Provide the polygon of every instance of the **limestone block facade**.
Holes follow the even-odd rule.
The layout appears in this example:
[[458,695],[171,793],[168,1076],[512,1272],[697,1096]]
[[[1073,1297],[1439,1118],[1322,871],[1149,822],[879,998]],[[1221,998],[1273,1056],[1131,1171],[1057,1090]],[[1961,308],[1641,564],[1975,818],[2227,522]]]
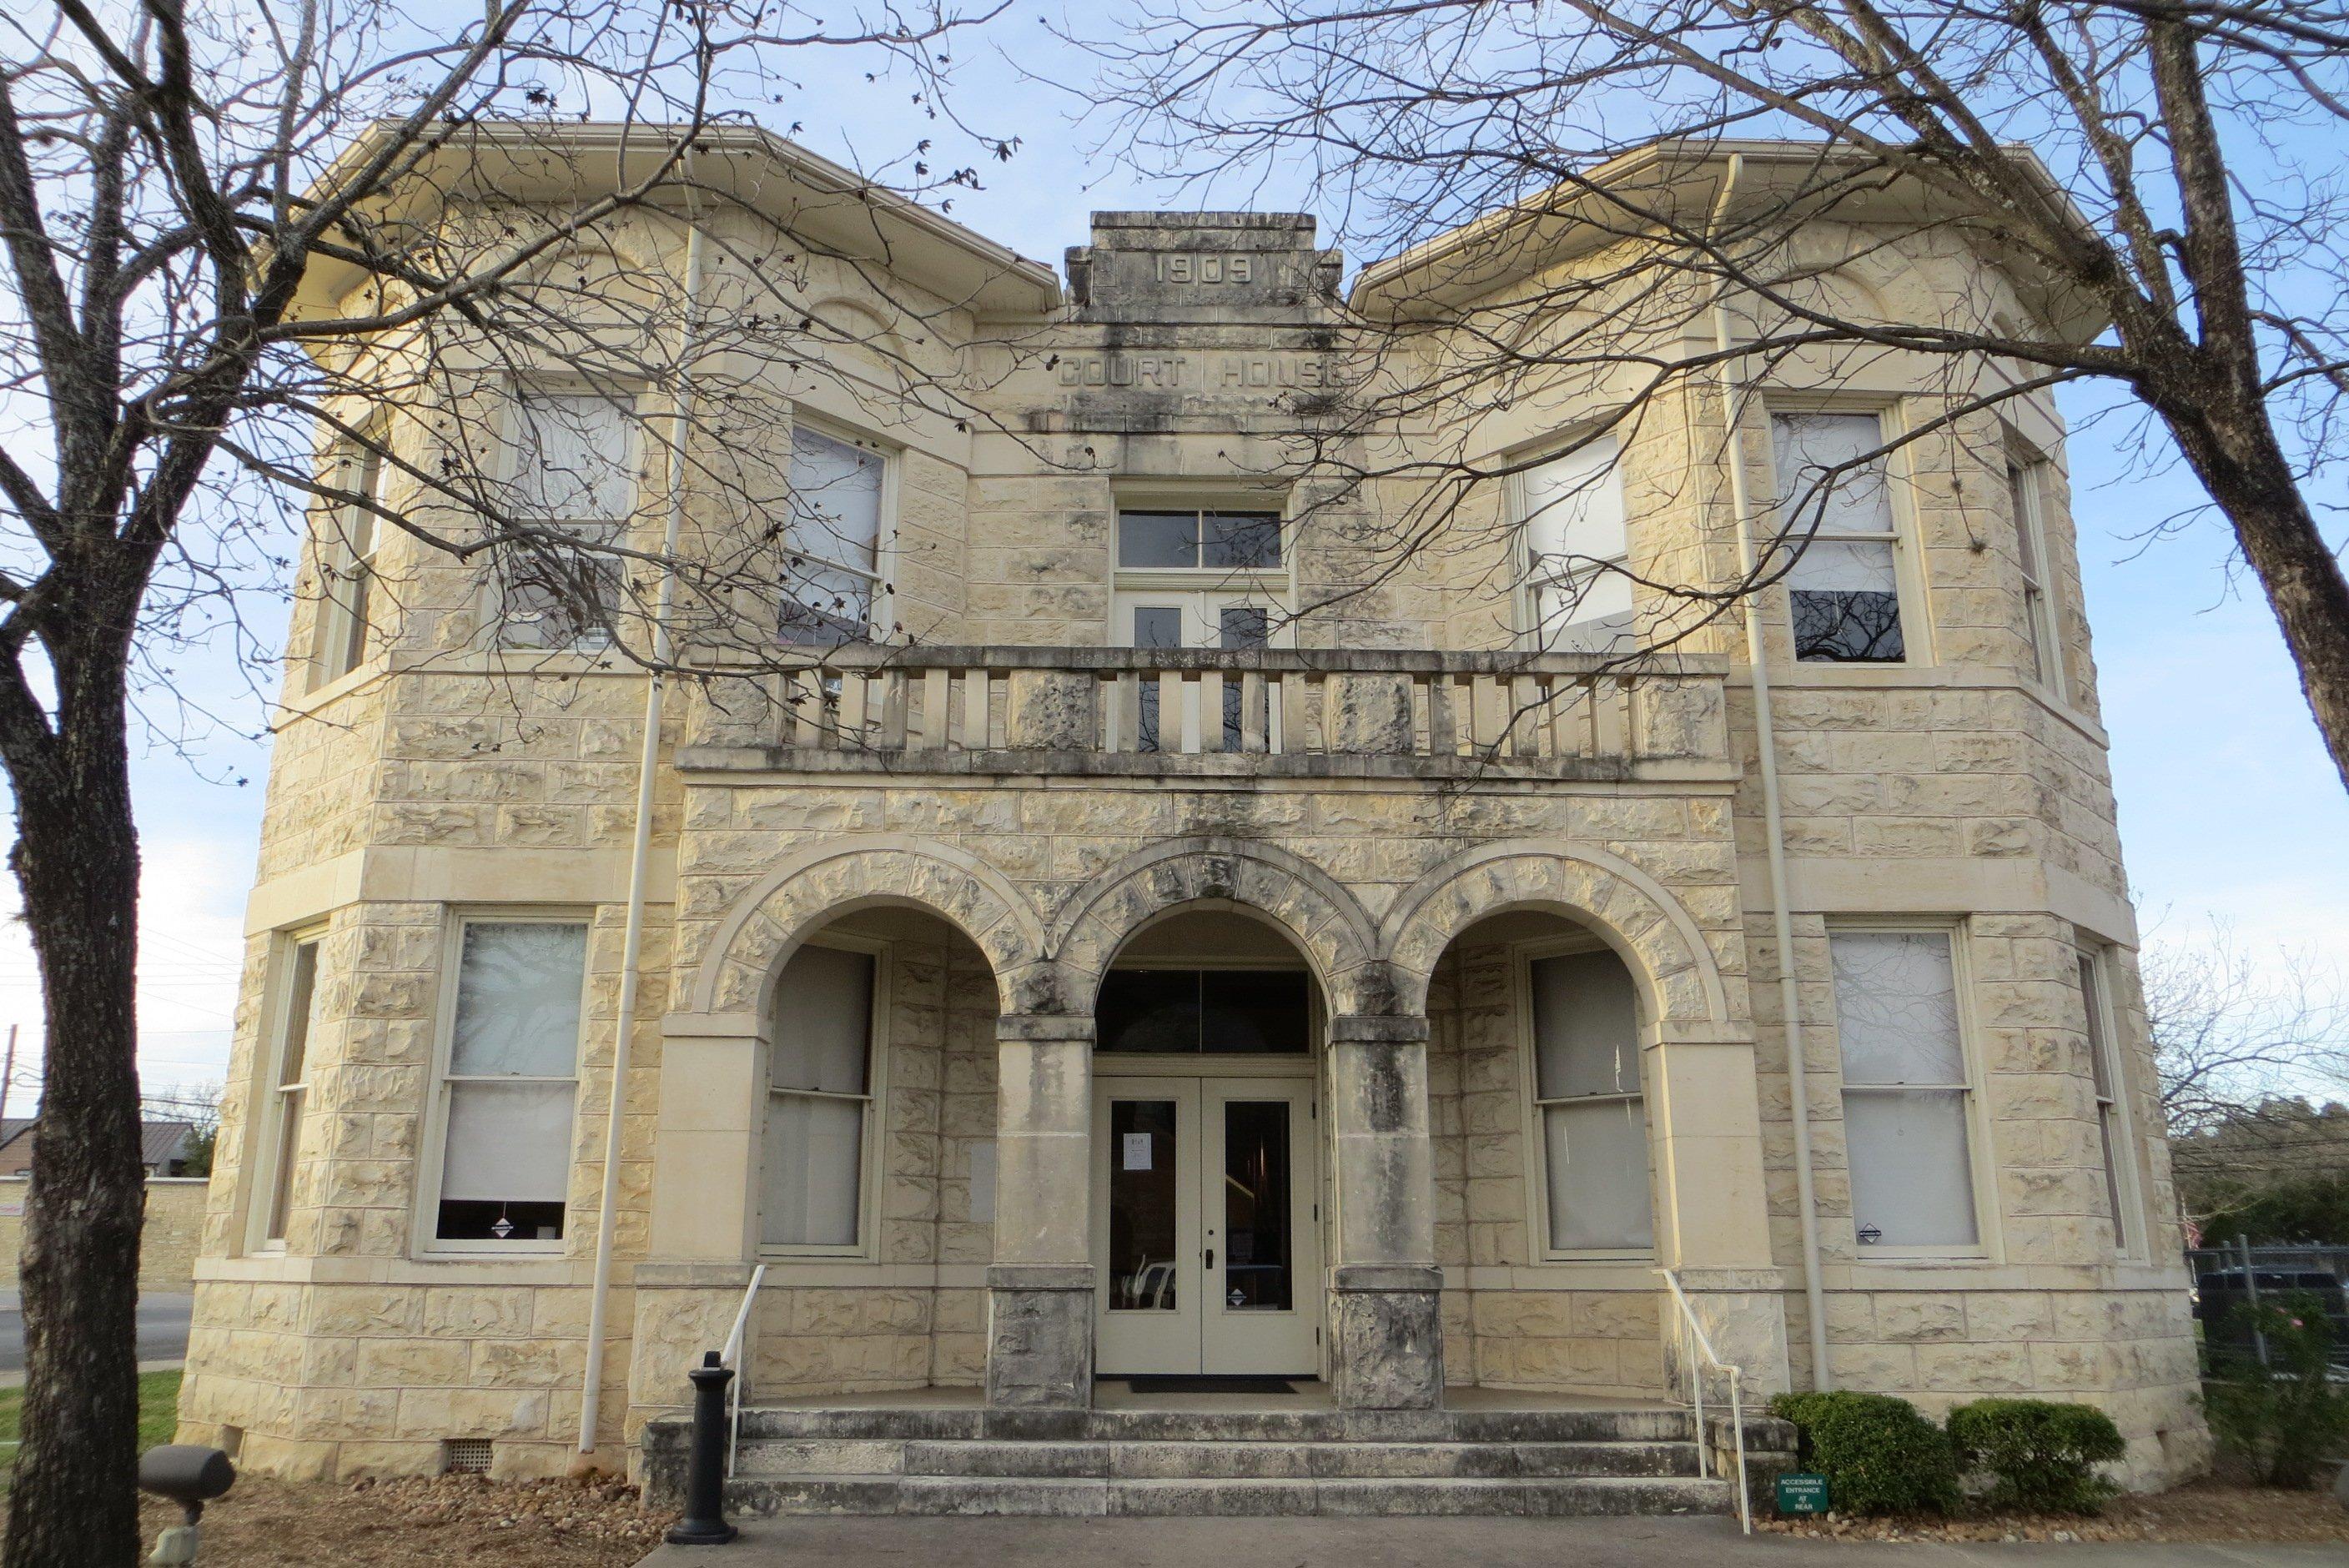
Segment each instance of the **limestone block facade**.
[[[1082,1408],[1100,1375],[1262,1372],[1322,1380],[1342,1408],[1425,1409],[1460,1387],[1673,1401],[1695,1373],[1672,1284],[1752,1389],[1837,1386],[1899,1393],[1932,1408],[1992,1392],[2096,1401],[2129,1435],[2128,1479],[2153,1485],[2200,1463],[2195,1357],[2053,404],[2022,402],[1910,441],[1884,480],[1901,656],[1806,659],[1785,588],[1761,594],[1767,695],[1733,615],[1629,662],[1528,633],[1523,484],[1484,485],[1425,549],[1390,547],[1415,500],[1386,456],[1441,445],[1520,469],[1625,394],[1601,381],[1440,420],[1328,430],[1421,358],[1363,352],[1422,261],[1373,266],[1340,298],[1341,262],[1293,214],[1102,213],[1061,276],[934,218],[912,218],[884,257],[814,245],[787,299],[734,263],[763,239],[749,204],[693,218],[719,232],[698,308],[878,323],[802,364],[726,362],[775,411],[726,452],[785,509],[802,461],[871,498],[873,628],[797,675],[715,655],[662,705],[634,988],[624,985],[647,676],[592,647],[507,645],[482,572],[398,534],[375,549],[367,621],[337,624],[337,532],[325,521],[304,568],[198,1283],[182,1433],[291,1475],[429,1472],[481,1439],[501,1474],[619,1463],[744,1314],[740,1367],[750,1400],[974,1387],[995,1408]],[[1624,558],[1641,581],[1718,584],[1738,573],[1729,450],[1770,497],[1779,443],[1834,416],[1898,421],[1951,394],[1934,371],[1887,356],[1826,380],[1791,364],[1739,406],[1695,394],[1651,406],[1615,446]],[[420,472],[504,429],[533,384],[502,372],[389,434]],[[685,551],[719,551],[741,508],[667,474],[657,450],[635,466],[634,537],[658,551],[664,495],[689,512]],[[1874,247],[1868,287],[1903,313],[1992,276],[1980,257]],[[588,264],[685,280],[683,208],[624,220]],[[821,227],[824,168],[781,142],[748,140],[761,193]],[[905,391],[907,364],[953,387],[964,418]],[[1651,630],[1677,612],[1642,585],[1627,613]],[[1477,284],[1500,310],[1526,271]]]

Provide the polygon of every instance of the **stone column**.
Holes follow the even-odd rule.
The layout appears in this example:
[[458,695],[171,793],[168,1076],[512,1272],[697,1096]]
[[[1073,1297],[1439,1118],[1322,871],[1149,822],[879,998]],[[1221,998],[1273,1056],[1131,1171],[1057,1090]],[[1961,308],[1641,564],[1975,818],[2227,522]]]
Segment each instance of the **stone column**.
[[1330,1033],[1331,1127],[1336,1226],[1330,1302],[1333,1392],[1343,1408],[1435,1408],[1442,1405],[1441,1274],[1434,1250],[1435,1199],[1426,1051],[1430,1027],[1425,1018],[1356,1015],[1333,1017]]
[[[1717,1355],[1742,1367],[1749,1397],[1757,1401],[1789,1386],[1784,1290],[1790,1282],[1773,1264],[1754,1048],[1750,1038],[1723,1037],[1715,1026],[1666,1024],[1650,1049],[1651,1133],[1663,1205],[1657,1240],[1660,1262],[1674,1270]],[[1679,1323],[1666,1295],[1663,1336],[1667,1357],[1677,1364],[1682,1355]]]
[[1014,1013],[999,1017],[999,1107],[995,1252],[990,1270],[986,1398],[991,1407],[1077,1409],[1089,1408],[1092,1390],[1094,1271],[1091,1261],[1092,1019],[1087,1017]]

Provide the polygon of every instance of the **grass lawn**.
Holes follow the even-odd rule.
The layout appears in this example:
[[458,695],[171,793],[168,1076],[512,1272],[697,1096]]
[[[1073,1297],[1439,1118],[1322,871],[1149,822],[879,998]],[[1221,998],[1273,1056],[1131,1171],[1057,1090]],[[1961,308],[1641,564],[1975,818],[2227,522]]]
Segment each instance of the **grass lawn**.
[[[143,1453],[149,1447],[171,1442],[176,1428],[176,1406],[181,1377],[181,1370],[171,1369],[141,1374],[139,1378],[139,1408],[138,1449]],[[18,1444],[24,1391],[21,1386],[0,1389],[0,1494],[5,1494]]]

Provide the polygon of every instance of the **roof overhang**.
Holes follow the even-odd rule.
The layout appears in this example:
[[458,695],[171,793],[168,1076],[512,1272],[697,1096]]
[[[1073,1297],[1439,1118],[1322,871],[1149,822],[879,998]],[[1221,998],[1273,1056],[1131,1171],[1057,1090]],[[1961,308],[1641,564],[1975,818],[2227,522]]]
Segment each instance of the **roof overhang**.
[[[1055,271],[765,129],[743,123],[703,127],[679,155],[671,129],[656,124],[586,123],[565,125],[499,121],[433,129],[437,141],[407,159],[404,172],[365,208],[378,223],[430,225],[446,208],[471,201],[573,205],[652,181],[644,201],[683,217],[735,204],[772,220],[812,247],[880,267],[949,303],[982,315],[1035,315],[1053,310],[1061,298]],[[320,257],[310,266],[296,304],[296,315],[326,315],[367,273],[355,263]],[[313,198],[357,177],[398,132],[391,122],[377,122],[352,142],[312,190]]]
[[[1361,270],[1348,297],[1352,309],[1374,322],[1439,321],[1551,266],[1617,243],[1634,233],[1654,236],[1702,230],[1718,219],[1791,201],[1809,215],[1849,222],[1958,226],[2010,277],[2026,304],[2065,341],[2088,342],[2108,325],[2104,313],[1986,222],[1935,217],[1933,190],[1913,177],[1886,172],[1866,153],[1803,141],[1667,139],[1635,148],[1511,206],[1497,210]],[[2016,149],[2027,176],[2085,233],[2087,222],[2035,153]],[[1733,156],[1741,166],[1727,213],[1717,213]]]

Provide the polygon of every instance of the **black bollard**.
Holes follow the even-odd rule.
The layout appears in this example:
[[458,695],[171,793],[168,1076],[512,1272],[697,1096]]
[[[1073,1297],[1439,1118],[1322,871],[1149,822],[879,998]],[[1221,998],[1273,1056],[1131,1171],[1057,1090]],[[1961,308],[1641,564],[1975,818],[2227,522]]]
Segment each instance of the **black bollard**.
[[734,1540],[738,1530],[724,1518],[724,1460],[727,1439],[726,1390],[735,1372],[721,1365],[718,1351],[706,1352],[704,1364],[688,1373],[696,1393],[688,1460],[685,1517],[667,1533],[666,1541],[675,1545],[721,1544]]

